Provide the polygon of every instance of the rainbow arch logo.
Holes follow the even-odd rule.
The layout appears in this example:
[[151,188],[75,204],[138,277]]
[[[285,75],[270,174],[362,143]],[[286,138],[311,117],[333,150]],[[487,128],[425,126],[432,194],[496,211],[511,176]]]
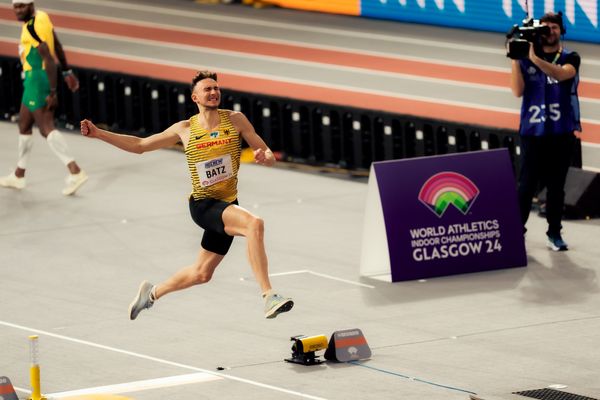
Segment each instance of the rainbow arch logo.
[[418,196],[419,200],[435,213],[438,217],[442,217],[450,205],[456,207],[461,213],[466,215],[479,194],[479,190],[475,184],[465,176],[455,172],[446,171],[435,174],[425,182],[420,191]]

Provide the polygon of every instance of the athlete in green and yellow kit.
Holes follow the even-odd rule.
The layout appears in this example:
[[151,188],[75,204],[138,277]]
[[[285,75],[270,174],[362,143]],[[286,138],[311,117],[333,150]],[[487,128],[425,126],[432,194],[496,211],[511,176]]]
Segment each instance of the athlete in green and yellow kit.
[[171,292],[208,282],[228,251],[234,236],[246,236],[248,258],[265,300],[265,318],[273,318],[293,307],[293,300],[281,296],[272,290],[268,274],[268,262],[264,244],[264,224],[262,220],[237,204],[237,176],[240,163],[241,142],[242,137],[254,151],[255,162],[271,167],[275,162],[275,157],[243,113],[218,108],[221,97],[216,74],[201,70],[192,81],[192,98],[200,112],[188,120],[180,121],[161,133],[155,134],[146,138],[117,134],[97,128],[90,120],[81,120],[81,131],[83,135],[100,139],[123,150],[135,153],[142,153],[183,143],[192,182],[192,192],[189,199],[189,205],[192,218],[204,231],[200,251],[194,263],[180,270],[158,286],[143,281],[129,309],[129,316],[133,321],[143,309],[150,308],[157,299]]
[[64,195],[73,195],[81,185],[87,181],[87,175],[80,168],[71,155],[64,137],[54,126],[54,112],[58,103],[57,96],[57,71],[55,57],[59,60],[67,86],[72,91],[76,91],[79,86],[79,82],[68,66],[62,46],[54,31],[52,23],[47,13],[35,9],[33,0],[12,0],[14,12],[18,20],[23,22],[19,48],[19,52],[25,78],[23,84],[23,95],[19,115],[19,133],[17,167],[13,173],[5,177],[0,178],[0,186],[22,189],[26,186],[25,175],[28,161],[32,146],[32,128],[35,123],[51,149],[67,167],[70,173],[66,180],[66,185],[62,191]]

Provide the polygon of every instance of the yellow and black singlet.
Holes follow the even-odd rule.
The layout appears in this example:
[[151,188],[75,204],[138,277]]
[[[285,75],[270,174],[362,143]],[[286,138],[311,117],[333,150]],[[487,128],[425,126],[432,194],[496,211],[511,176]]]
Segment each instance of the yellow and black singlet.
[[210,198],[230,202],[237,198],[237,176],[240,164],[241,144],[241,139],[239,134],[232,124],[227,110],[218,110],[220,120],[218,129],[210,132],[200,126],[197,114],[190,118],[190,137],[185,152],[192,181],[193,190],[192,195],[195,200]]

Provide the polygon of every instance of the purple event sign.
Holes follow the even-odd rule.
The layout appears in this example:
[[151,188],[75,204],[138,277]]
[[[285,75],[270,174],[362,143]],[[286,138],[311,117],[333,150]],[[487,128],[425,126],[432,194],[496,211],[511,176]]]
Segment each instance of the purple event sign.
[[456,274],[526,266],[527,262],[522,227],[519,216],[515,181],[507,149],[499,149],[446,155],[372,163],[379,190],[388,244],[392,281],[401,281]]

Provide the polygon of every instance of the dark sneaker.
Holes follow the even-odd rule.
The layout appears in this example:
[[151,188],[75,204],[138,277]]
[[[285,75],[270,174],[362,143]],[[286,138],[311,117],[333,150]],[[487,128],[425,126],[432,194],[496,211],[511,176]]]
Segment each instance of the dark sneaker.
[[547,242],[547,246],[554,251],[567,251],[568,247],[567,243],[563,240],[560,234],[556,235],[547,235],[548,240]]
[[150,297],[151,289],[152,291],[153,286],[150,282],[144,281],[140,285],[138,292],[136,296],[132,302],[129,307],[129,316],[131,320],[135,320],[140,312],[145,309],[151,308],[154,302]]
[[270,319],[275,318],[278,314],[289,311],[291,310],[294,304],[293,300],[289,298],[284,298],[277,294],[272,294],[266,299],[265,304],[265,318]]

